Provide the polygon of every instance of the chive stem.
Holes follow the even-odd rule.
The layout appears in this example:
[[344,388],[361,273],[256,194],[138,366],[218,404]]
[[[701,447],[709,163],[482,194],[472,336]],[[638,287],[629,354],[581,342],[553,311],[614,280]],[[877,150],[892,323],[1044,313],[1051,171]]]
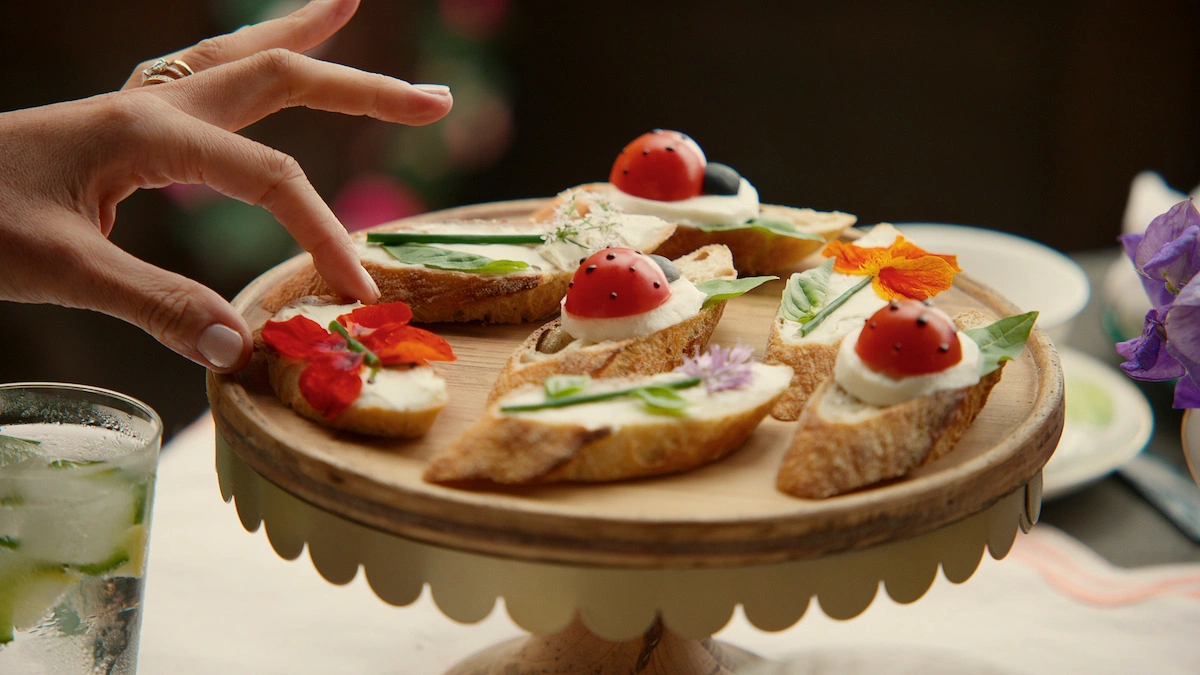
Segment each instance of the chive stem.
[[397,245],[413,243],[427,244],[446,243],[479,244],[541,244],[545,242],[545,236],[540,234],[467,234],[433,233],[379,232],[373,232],[367,234],[367,242],[385,245]]
[[382,365],[381,361],[378,356],[359,341],[351,336],[346,329],[335,319],[329,323],[329,330],[343,337],[347,342],[348,347],[351,351],[363,353],[365,363],[374,370],[378,370]]
[[871,282],[873,277],[868,275],[849,289],[829,303],[824,307],[807,322],[802,325],[800,331],[801,336],[805,336],[819,325],[830,314],[847,301],[852,296]]
[[[499,411],[507,413],[531,411],[543,409],[564,407],[634,395],[638,391],[646,388],[644,387],[629,388],[589,394],[582,394],[550,399],[540,403],[501,406]],[[673,389],[684,389],[696,386],[702,382],[701,378],[697,376],[673,382],[669,382],[656,385]]]

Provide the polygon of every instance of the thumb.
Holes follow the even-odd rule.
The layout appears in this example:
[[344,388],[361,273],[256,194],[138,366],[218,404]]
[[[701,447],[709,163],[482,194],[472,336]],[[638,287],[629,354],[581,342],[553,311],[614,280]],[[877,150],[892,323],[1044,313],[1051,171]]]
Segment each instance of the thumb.
[[85,276],[70,286],[76,290],[68,300],[74,306],[100,311],[138,326],[177,353],[216,372],[226,373],[238,370],[248,362],[252,351],[253,341],[247,323],[231,305],[212,289],[178,274],[156,267],[131,255],[105,239],[95,239],[86,263],[74,266],[74,272]]

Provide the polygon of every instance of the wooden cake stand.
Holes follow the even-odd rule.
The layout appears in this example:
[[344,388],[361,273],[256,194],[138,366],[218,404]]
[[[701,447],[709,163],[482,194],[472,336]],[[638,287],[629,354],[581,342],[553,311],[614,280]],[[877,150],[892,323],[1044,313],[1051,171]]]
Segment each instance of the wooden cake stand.
[[[251,532],[262,522],[278,555],[293,560],[307,547],[316,568],[331,583],[348,583],[362,567],[375,594],[393,605],[411,604],[428,584],[441,611],[457,621],[474,622],[487,616],[501,596],[514,622],[534,635],[490,649],[460,664],[455,673],[546,672],[728,673],[756,657],[706,638],[724,626],[739,603],[750,621],[762,630],[782,630],[799,620],[815,596],[822,610],[834,618],[852,618],[869,606],[882,582],[893,600],[912,603],[928,590],[939,569],[954,583],[972,576],[985,550],[1002,559],[1017,533],[1036,522],[1041,500],[1041,470],[1057,444],[1063,424],[1063,378],[1057,354],[1045,333],[1036,327],[1022,356],[1007,365],[986,406],[954,451],[896,481],[821,501],[795,499],[774,490],[775,472],[795,424],[767,418],[740,450],[716,464],[675,476],[609,484],[466,490],[427,484],[420,477],[428,457],[481,415],[490,386],[508,356],[535,325],[429,325],[452,344],[458,360],[434,366],[447,380],[452,399],[426,437],[408,442],[367,439],[326,429],[295,414],[275,399],[259,357],[236,376],[209,375],[208,391],[218,434],[217,463],[224,498],[234,499],[243,524]],[[784,282],[775,281],[728,303],[712,342],[730,346],[739,339],[762,355]],[[961,274],[937,304],[951,314],[971,307],[1000,318],[1020,311],[997,294]],[[270,316],[260,304],[270,290],[309,261],[301,255],[262,275],[233,300],[255,329]],[[529,200],[447,210],[421,219],[522,217],[544,202]]]

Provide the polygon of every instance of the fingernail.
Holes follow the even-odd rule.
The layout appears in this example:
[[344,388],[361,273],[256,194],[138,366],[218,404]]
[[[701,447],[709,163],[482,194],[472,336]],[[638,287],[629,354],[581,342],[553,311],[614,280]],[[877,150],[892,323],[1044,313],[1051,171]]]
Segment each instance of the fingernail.
[[213,324],[204,330],[197,344],[197,350],[214,366],[218,368],[229,368],[236,364],[240,358],[243,350],[243,339],[240,333],[222,324]]
[[372,302],[377,301],[381,297],[381,292],[375,280],[364,269],[360,268],[362,277],[364,277],[366,282],[372,290],[373,292]]
[[414,84],[413,87],[426,93],[442,96],[450,95],[450,88],[448,85],[440,84]]

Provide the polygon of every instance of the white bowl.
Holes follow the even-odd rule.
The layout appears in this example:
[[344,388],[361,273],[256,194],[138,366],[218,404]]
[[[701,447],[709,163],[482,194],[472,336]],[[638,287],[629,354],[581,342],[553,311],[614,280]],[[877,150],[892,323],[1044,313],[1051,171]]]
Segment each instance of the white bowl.
[[963,273],[998,292],[1022,310],[1039,312],[1037,323],[1053,337],[1061,336],[1064,327],[1086,306],[1090,296],[1090,284],[1082,268],[1065,255],[1040,243],[1018,236],[982,228],[958,225],[918,223],[896,223],[897,227],[906,238],[931,253],[955,254]]

